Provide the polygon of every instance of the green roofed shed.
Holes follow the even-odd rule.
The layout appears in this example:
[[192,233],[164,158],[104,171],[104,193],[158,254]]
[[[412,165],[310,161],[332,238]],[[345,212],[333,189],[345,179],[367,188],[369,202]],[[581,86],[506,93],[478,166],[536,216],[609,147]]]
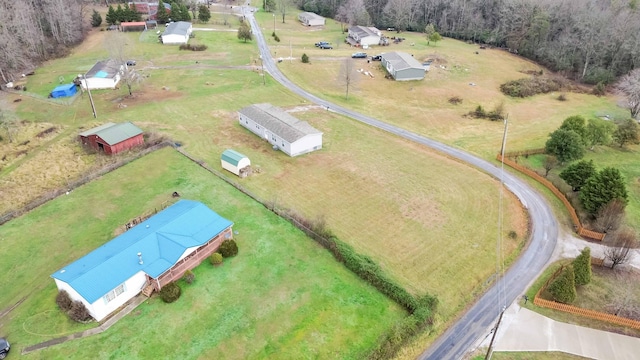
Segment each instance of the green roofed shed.
[[247,172],[250,166],[250,161],[248,157],[236,151],[231,149],[227,149],[222,153],[221,158],[221,164],[224,169],[229,171],[239,176],[243,177],[247,175]]

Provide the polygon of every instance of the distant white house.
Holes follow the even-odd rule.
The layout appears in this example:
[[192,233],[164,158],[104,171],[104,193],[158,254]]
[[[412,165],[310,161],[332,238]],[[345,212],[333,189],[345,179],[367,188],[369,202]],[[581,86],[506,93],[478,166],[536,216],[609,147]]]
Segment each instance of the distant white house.
[[325,25],[325,18],[312,12],[303,12],[298,15],[299,22],[300,21],[303,25],[308,26],[321,26]]
[[348,36],[345,41],[354,46],[358,46],[367,47],[373,45],[379,45],[381,40],[382,34],[378,29],[374,27],[357,26],[353,26],[348,29]]
[[58,289],[66,291],[72,300],[82,302],[95,320],[100,321],[119,308],[142,291],[148,296],[154,291],[159,291],[164,285],[180,279],[186,271],[192,269],[218,249],[223,240],[232,239],[232,222],[222,217],[200,202],[188,200],[181,200],[137,225],[74,262],[51,274]]
[[168,25],[165,30],[161,36],[162,43],[171,45],[180,44],[187,44],[193,29],[191,23],[182,21],[177,22],[173,22]]
[[389,53],[385,53],[381,55],[381,64],[396,81],[421,80],[425,77],[426,67],[418,61],[412,55],[402,52],[391,52]]
[[323,133],[313,127],[306,122],[298,119],[287,113],[281,109],[269,104],[256,104],[245,107],[238,112],[240,124],[271,144],[290,156],[296,156],[320,149],[322,148],[322,137]]
[[221,165],[224,169],[229,171],[241,177],[246,177],[247,171],[251,164],[249,158],[242,154],[236,151],[231,149],[227,149],[222,153],[221,158]]
[[115,89],[121,78],[121,74],[124,72],[126,65],[112,59],[108,60],[100,61],[95,64],[84,76],[80,75],[80,80],[82,88],[91,90],[100,89]]

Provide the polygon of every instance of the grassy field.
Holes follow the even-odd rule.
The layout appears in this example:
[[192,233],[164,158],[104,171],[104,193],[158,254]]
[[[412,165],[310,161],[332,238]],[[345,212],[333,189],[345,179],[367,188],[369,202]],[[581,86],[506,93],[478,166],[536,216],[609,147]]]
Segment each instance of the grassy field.
[[0,279],[3,284],[21,284],[7,287],[0,296],[0,307],[5,308],[28,295],[27,299],[0,322],[0,333],[8,336],[16,349],[88,327],[69,322],[55,309],[55,284],[47,275],[112,238],[127,220],[159,206],[176,190],[185,198],[200,200],[222,215],[233,221],[240,254],[216,269],[206,261],[195,270],[196,280],[192,285],[181,284],[184,292],[179,302],[168,305],[156,298],[147,301],[105,333],[30,354],[26,358],[114,358],[141,359],[153,357],[217,358],[228,359],[267,358],[277,353],[279,357],[298,358],[314,355],[323,358],[357,358],[370,349],[380,334],[392,323],[405,315],[401,309],[333,260],[330,254],[283,220],[171,149],[165,149],[149,155],[74,191],[69,195],[55,200],[0,228],[0,238],[5,246],[13,249],[11,258],[0,263]]

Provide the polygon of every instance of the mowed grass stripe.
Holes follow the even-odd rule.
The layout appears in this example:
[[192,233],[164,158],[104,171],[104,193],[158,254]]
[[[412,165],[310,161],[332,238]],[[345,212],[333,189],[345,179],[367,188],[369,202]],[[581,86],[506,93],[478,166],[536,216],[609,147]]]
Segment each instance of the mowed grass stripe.
[[[129,219],[161,204],[175,190],[185,198],[200,200],[222,215],[234,221],[241,254],[215,269],[207,261],[195,270],[196,280],[193,285],[183,285],[183,297],[174,304],[165,304],[156,298],[149,300],[105,333],[29,354],[26,358],[117,358],[138,359],[165,357],[240,359],[277,357],[296,358],[309,356],[355,358],[366,352],[389,325],[405,315],[404,311],[336,262],[327,251],[318,246],[292,226],[222,181],[170,149],[164,149],[147,156],[55,200],[0,228],[0,237],[12,248],[25,248],[0,265],[1,283],[24,284],[2,294],[0,303],[3,309],[33,289],[37,290],[11,313],[11,320],[0,324],[0,331],[11,337],[13,346],[19,348],[85,327],[65,323],[54,303],[55,286],[49,274],[112,238],[116,229]],[[32,333],[46,334],[50,336],[37,336]],[[39,315],[36,325],[33,315]]]

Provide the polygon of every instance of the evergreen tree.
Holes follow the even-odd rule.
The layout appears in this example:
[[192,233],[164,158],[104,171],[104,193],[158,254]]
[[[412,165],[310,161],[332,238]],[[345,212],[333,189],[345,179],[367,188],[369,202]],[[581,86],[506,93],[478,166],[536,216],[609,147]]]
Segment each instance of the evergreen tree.
[[613,134],[613,137],[617,144],[621,147],[628,143],[635,144],[640,143],[640,127],[636,121],[629,119],[619,124]]
[[191,15],[189,11],[187,6],[183,4],[180,4],[179,7],[181,21],[190,21],[192,20]]
[[246,43],[247,40],[252,40],[252,35],[251,30],[247,24],[246,21],[242,21],[238,31],[238,39],[242,40]]
[[200,5],[198,9],[198,20],[203,23],[207,23],[210,19],[211,18],[211,14],[208,7],[205,5]]
[[581,187],[585,184],[590,177],[596,174],[596,170],[592,160],[588,161],[583,160],[576,163],[570,165],[559,174],[560,178],[562,178],[566,183],[572,187],[573,191],[579,191]]
[[545,145],[545,152],[555,156],[562,162],[577,160],[583,157],[585,151],[582,139],[579,134],[572,130],[558,129],[551,134]]
[[437,32],[433,32],[429,37],[429,42],[434,42],[434,46],[436,46],[438,42],[442,40],[442,36]]
[[118,20],[117,15],[113,6],[109,5],[109,8],[107,13],[105,19],[108,25],[115,25]]
[[601,207],[605,206],[606,204],[615,199],[620,199],[626,205],[628,201],[628,195],[624,179],[619,170],[608,166],[589,178],[581,190],[580,197],[583,206],[588,213],[592,215],[596,215]]
[[170,17],[168,12],[166,8],[164,6],[164,2],[161,0],[159,0],[157,14],[156,13],[156,18],[159,23],[166,23],[168,22]]
[[585,285],[591,282],[592,273],[591,266],[591,261],[590,248],[586,246],[581,252],[579,256],[575,258],[572,264],[573,266],[575,278],[575,285]]
[[580,137],[585,145],[589,143],[586,128],[586,121],[581,115],[575,115],[577,116],[572,116],[565,119],[559,129],[568,130],[572,130],[576,132]]
[[127,21],[125,16],[126,14],[121,5],[119,3],[115,11],[116,15],[117,22],[119,23]]
[[123,16],[125,19],[125,21],[133,22],[142,20],[141,15],[131,7],[126,5],[123,9]]
[[547,289],[552,296],[554,300],[562,303],[569,304],[573,302],[577,296],[575,284],[575,278],[574,271],[572,266],[567,266],[557,278],[551,283]]
[[94,9],[92,14],[91,23],[92,27],[99,27],[102,23],[102,18],[100,14]]

